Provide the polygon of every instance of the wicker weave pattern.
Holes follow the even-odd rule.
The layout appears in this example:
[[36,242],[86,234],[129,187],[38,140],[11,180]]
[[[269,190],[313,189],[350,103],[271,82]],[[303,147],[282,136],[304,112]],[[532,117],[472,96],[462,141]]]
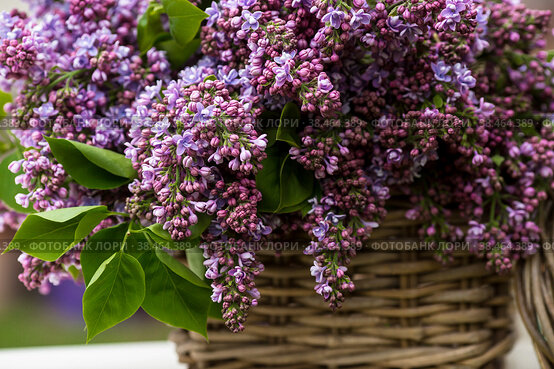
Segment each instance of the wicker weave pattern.
[[[518,308],[523,321],[533,341],[539,362],[543,369],[550,369],[554,367],[554,254],[552,248],[548,247],[530,258],[519,261],[517,265],[517,271],[515,277],[515,289]],[[551,245],[554,239],[554,226],[551,221],[554,214],[554,207],[552,202],[547,202],[541,209],[539,216],[539,223],[543,231],[542,239]]]
[[[285,253],[279,257],[264,255],[266,270],[257,281],[262,297],[260,304],[249,316],[245,333],[237,334],[229,333],[221,322],[212,322],[209,331],[210,345],[199,335],[180,331],[173,334],[172,339],[176,342],[180,361],[191,365],[192,369],[286,368],[291,369],[326,368],[362,368],[371,369],[398,368],[495,368],[499,358],[510,349],[513,342],[507,306],[510,301],[506,278],[495,275],[485,269],[484,263],[464,254],[456,255],[454,263],[446,268],[435,261],[431,253],[418,251],[404,252],[378,252],[369,251],[358,254],[349,267],[356,283],[356,291],[348,297],[342,309],[334,315],[313,289],[314,281],[308,271],[314,260],[299,253]],[[388,216],[386,226],[373,236],[377,239],[405,233],[406,227],[402,212]]]

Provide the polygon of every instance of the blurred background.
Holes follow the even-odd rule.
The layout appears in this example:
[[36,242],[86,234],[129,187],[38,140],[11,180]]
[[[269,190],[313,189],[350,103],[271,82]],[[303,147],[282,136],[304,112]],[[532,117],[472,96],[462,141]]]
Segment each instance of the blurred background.
[[[78,284],[71,280],[65,280],[58,287],[52,288],[51,294],[44,296],[35,291],[29,292],[18,280],[18,275],[21,271],[20,265],[17,261],[18,253],[12,252],[5,255],[0,256],[0,349],[37,346],[50,346],[84,344],[86,340],[85,324],[82,317],[82,295],[84,291],[84,285]],[[166,341],[171,329],[149,317],[145,312],[139,311],[134,317],[96,337],[90,344],[141,341]],[[3,233],[0,237],[2,243],[10,241],[11,234]]]
[[[85,343],[85,325],[82,318],[81,301],[84,287],[69,281],[63,282],[61,286],[53,289],[50,295],[44,297],[35,291],[29,293],[17,278],[21,270],[17,261],[18,253],[10,253],[0,257],[0,349],[6,348],[55,345],[69,345]],[[98,336],[91,344],[103,343],[166,340],[171,329],[151,319],[144,312],[140,311],[132,319]],[[19,0],[0,0],[0,11],[9,10],[16,8],[23,10],[27,9],[27,4]],[[554,9],[554,0],[525,0],[527,4],[538,9]],[[10,234],[0,234],[0,241],[9,241]],[[550,48],[554,48],[554,42],[551,38]]]
[[[18,276],[21,271],[20,265],[17,261],[18,253],[10,253],[0,257],[0,349],[20,347],[69,345],[84,344],[86,340],[85,324],[82,317],[82,307],[81,303],[84,285],[79,285],[70,280],[66,280],[57,288],[53,288],[49,295],[44,296],[35,291],[29,292],[18,280]],[[139,311],[134,317],[114,328],[96,337],[90,344],[142,341],[166,341],[171,329],[149,317],[145,312]],[[27,2],[19,0],[0,0],[0,11],[8,11],[14,8],[28,10]],[[11,235],[6,233],[0,233],[0,243],[9,242]]]

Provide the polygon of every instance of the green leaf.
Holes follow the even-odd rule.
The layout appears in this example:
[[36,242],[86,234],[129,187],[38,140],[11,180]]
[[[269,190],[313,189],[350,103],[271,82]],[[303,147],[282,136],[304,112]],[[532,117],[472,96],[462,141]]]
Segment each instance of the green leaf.
[[136,177],[136,172],[133,167],[131,161],[120,154],[112,151],[69,140],[52,138],[46,138],[52,152],[55,157],[74,180],[85,187],[92,189],[110,189],[117,188],[127,183],[132,179]]
[[193,248],[186,250],[186,257],[188,266],[200,279],[204,279],[206,269],[203,263],[204,262],[203,251],[198,247]]
[[172,39],[166,40],[162,40],[155,45],[159,50],[163,50],[167,52],[167,57],[171,65],[174,70],[181,70],[186,63],[190,58],[196,52],[200,46],[201,41],[199,38],[195,38],[188,43],[184,46],[182,46]]
[[105,206],[85,206],[79,207],[60,209],[46,212],[29,214],[16,233],[6,252],[13,249],[18,249],[32,256],[45,261],[55,261],[80,242],[104,219],[110,215]]
[[85,283],[88,286],[99,267],[115,253],[121,250],[122,243],[128,230],[128,223],[123,223],[109,228],[103,229],[92,235],[83,248],[80,259]]
[[291,213],[305,210],[308,206],[308,212],[311,208],[311,206],[307,201],[303,201],[302,203],[288,207],[281,208],[279,211],[279,213],[283,214],[287,213]]
[[213,218],[213,216],[202,213],[197,213],[198,222],[190,227],[189,228],[191,231],[191,235],[188,239],[194,239],[199,238],[202,234],[209,226]]
[[262,161],[263,168],[256,174],[256,187],[262,194],[262,199],[257,208],[262,212],[272,212],[278,209],[280,202],[280,169],[282,165],[282,158],[277,147],[266,148],[267,158]]
[[503,156],[497,154],[497,155],[492,156],[491,160],[498,166],[501,166],[505,159]]
[[208,313],[208,317],[216,319],[223,320],[222,313],[223,315],[222,308],[222,303],[216,303],[212,301],[210,305]]
[[300,139],[297,133],[296,134],[296,129],[299,125],[300,117],[300,111],[298,107],[295,103],[289,102],[284,107],[282,111],[279,123],[279,126],[276,133],[276,140],[285,142],[295,147],[300,147],[301,143]]
[[166,252],[160,249],[154,249],[155,253],[158,259],[171,270],[178,275],[184,279],[197,286],[205,288],[209,288],[205,281],[188,268],[182,263]]
[[92,235],[83,248],[80,258],[85,283],[87,286],[102,263],[115,253],[122,250],[137,258],[145,252],[151,250],[149,243],[144,234],[132,230],[128,235],[129,223],[125,222],[109,228],[103,229]]
[[164,7],[160,4],[152,1],[143,15],[139,19],[137,26],[137,43],[142,54],[144,54],[154,46],[157,42],[171,39],[171,35],[164,30],[160,16],[164,13]]
[[441,96],[439,95],[435,95],[433,98],[433,103],[438,110],[444,106],[444,102]]
[[170,32],[175,41],[182,46],[185,46],[194,39],[200,27],[201,23],[208,15],[204,12],[186,0],[162,0],[162,4],[169,18]]
[[[161,250],[153,252],[145,252],[139,259],[144,269],[146,277],[146,295],[141,307],[150,315],[156,319],[170,325],[199,333],[207,338],[207,317],[211,302],[210,297],[211,291],[193,272]],[[187,278],[192,276],[203,285],[192,282]],[[167,265],[170,258],[175,262],[169,262],[171,266]]]
[[540,137],[540,133],[537,130],[533,124],[529,123],[524,123],[520,125],[520,127],[521,131],[527,136],[535,136]]
[[298,205],[305,201],[312,195],[314,187],[314,178],[312,173],[307,171],[297,162],[291,159],[288,153],[283,161],[280,173],[280,203],[277,211]]
[[262,163],[264,168],[256,175],[256,182],[257,188],[262,194],[262,200],[259,205],[260,212],[288,213],[300,210],[304,205],[304,201],[313,196],[314,188],[314,180],[313,173],[306,170],[298,163],[290,158],[288,153],[279,150],[279,144],[266,150],[268,156]]
[[145,299],[145,274],[139,262],[132,256],[119,251],[102,263],[88,285],[83,297],[83,314],[87,329],[87,342],[100,333],[131,317],[139,308]]
[[35,212],[31,205],[27,208],[25,208],[15,202],[15,196],[20,193],[26,193],[28,192],[19,185],[15,183],[15,179],[18,175],[11,172],[8,167],[11,162],[18,160],[22,158],[19,152],[15,151],[4,157],[0,164],[0,200],[11,209],[23,213],[30,213]]
[[74,280],[74,281],[78,281],[80,278],[81,273],[78,268],[74,265],[71,265],[65,269],[71,275]]
[[213,217],[209,215],[201,213],[197,213],[198,222],[190,227],[191,232],[191,236],[181,241],[173,241],[168,231],[164,230],[162,224],[156,223],[143,229],[143,232],[148,235],[153,242],[165,248],[176,250],[185,250],[197,246],[200,242],[199,238],[209,225]]
[[6,113],[4,108],[5,104],[6,104],[12,101],[12,95],[9,93],[2,91],[0,91],[0,118],[2,118],[6,116]]
[[164,230],[162,224],[155,223],[150,226],[143,229],[142,231],[146,236],[147,238],[151,240],[154,244],[171,249],[177,249],[174,242],[171,237],[168,231]]

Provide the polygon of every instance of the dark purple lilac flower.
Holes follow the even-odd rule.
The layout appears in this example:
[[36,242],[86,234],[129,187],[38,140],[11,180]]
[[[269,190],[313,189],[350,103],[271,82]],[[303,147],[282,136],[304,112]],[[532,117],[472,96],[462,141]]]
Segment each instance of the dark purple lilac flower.
[[94,45],[97,41],[96,35],[85,34],[75,41],[74,46],[76,49],[76,56],[87,55],[93,57],[97,56],[98,52],[98,48]]
[[238,85],[240,82],[239,74],[236,69],[231,69],[226,73],[223,68],[219,68],[217,76],[220,80],[224,81],[226,84],[231,85]]
[[146,86],[145,89],[146,96],[147,96],[151,99],[157,98],[161,98],[160,93],[162,86],[162,81],[160,80],[158,80],[155,85],[151,86]]
[[402,20],[401,20],[399,16],[394,16],[387,18],[386,22],[390,29],[394,31],[395,32],[402,32],[405,28],[406,27]]
[[325,218],[325,220],[330,222],[335,226],[342,220],[346,218],[346,215],[339,215],[332,213],[334,212],[329,212]]
[[475,113],[483,116],[488,117],[494,114],[495,112],[495,108],[494,104],[484,101],[486,100],[482,97],[480,100],[479,105],[480,103],[479,108],[475,109]]
[[482,165],[485,161],[485,157],[477,152],[476,150],[472,159],[472,164],[476,166],[478,166]]
[[197,104],[196,102],[196,108],[197,112],[194,117],[192,121],[203,122],[213,117],[214,113],[215,106],[213,105],[209,105],[211,106],[204,107],[202,103],[198,102]]
[[524,142],[520,147],[520,151],[522,155],[529,156],[529,157],[535,154],[535,150],[532,144],[528,142]]
[[472,76],[471,71],[464,65],[458,63],[454,65],[453,70],[456,77],[456,80],[460,88],[460,91],[463,93],[467,92],[470,89],[475,87],[476,83],[476,79]]
[[514,201],[511,207],[509,206],[506,207],[510,224],[515,227],[521,225],[523,225],[526,220],[529,219],[530,215],[526,210],[526,205],[518,201]]
[[155,137],[159,137],[162,135],[166,134],[169,127],[170,127],[170,123],[168,119],[164,117],[164,119],[155,123],[151,130],[155,135]]
[[256,4],[257,0],[238,0],[238,5],[244,8],[248,8]]
[[238,266],[236,266],[228,272],[228,274],[234,277],[237,284],[241,284],[244,279],[246,278],[247,274],[243,269],[242,267]]
[[457,23],[461,21],[461,17],[459,13],[466,10],[466,4],[469,0],[447,0],[446,7],[440,14],[443,18],[450,19]]
[[212,301],[216,303],[220,303],[222,302],[223,294],[224,290],[222,285],[218,284],[212,283],[211,287],[213,292],[211,296]]
[[325,300],[329,299],[330,295],[333,291],[333,288],[326,282],[324,283],[323,283],[316,285],[314,289],[315,289],[316,293],[317,293],[323,296]]

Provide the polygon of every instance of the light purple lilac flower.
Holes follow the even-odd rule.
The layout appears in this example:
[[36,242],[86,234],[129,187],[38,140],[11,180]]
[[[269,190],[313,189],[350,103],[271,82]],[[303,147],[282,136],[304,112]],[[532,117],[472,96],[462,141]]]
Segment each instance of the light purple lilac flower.
[[33,109],[34,113],[38,114],[40,118],[41,119],[45,119],[57,114],[58,114],[58,110],[54,109],[52,102],[48,102],[43,104],[38,108]]
[[287,63],[283,65],[284,66],[274,67],[272,71],[275,75],[275,87],[279,87],[283,86],[286,82],[292,82],[293,78],[290,72],[290,65],[291,64]]
[[443,60],[440,61],[436,63],[431,63],[431,67],[433,71],[435,74],[435,79],[441,82],[449,82],[453,79],[452,78],[449,74],[451,67],[447,65]]
[[329,23],[332,28],[338,29],[340,28],[343,20],[345,16],[345,14],[342,10],[334,9],[333,7],[329,7],[326,14],[321,18],[321,21],[325,23]]
[[207,8],[205,9],[205,13],[208,14],[207,25],[208,26],[213,26],[214,24],[219,18],[221,14],[218,4],[214,1],[212,1],[211,5]]
[[258,21],[262,15],[262,11],[257,11],[253,13],[247,10],[243,10],[242,13],[242,18],[244,19],[244,23],[242,24],[241,28],[243,31],[252,30],[257,30],[259,27],[259,23]]

